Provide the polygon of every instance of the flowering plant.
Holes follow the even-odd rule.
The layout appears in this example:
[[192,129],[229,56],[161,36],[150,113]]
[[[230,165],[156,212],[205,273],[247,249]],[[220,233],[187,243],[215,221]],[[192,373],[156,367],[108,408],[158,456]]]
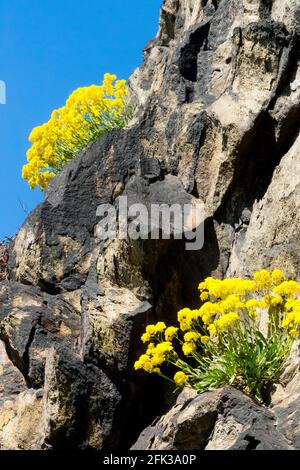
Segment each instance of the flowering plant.
[[131,109],[126,103],[126,97],[128,93],[127,85],[125,80],[117,80],[116,75],[105,74],[102,86],[93,85],[75,90],[68,99],[65,106],[53,112],[48,122],[33,129],[29,137],[32,146],[27,153],[28,162],[23,168],[22,177],[27,180],[31,188],[38,186],[43,190],[49,182],[70,160],[76,156],[90,143],[106,132],[116,128],[124,127],[128,122],[131,116]]
[[270,382],[275,379],[289,352],[293,341],[300,334],[300,284],[294,281],[285,279],[283,274],[278,268],[271,273],[265,270],[255,273],[252,279],[230,278],[221,280],[210,277],[199,285],[201,304],[199,309],[184,308],[178,312],[178,327],[172,326],[168,327],[162,322],[152,325],[148,325],[141,339],[148,344],[147,350],[135,363],[135,369],[158,374],[169,380],[164,369],[171,365],[175,373],[173,380],[178,388],[186,384],[200,392],[217,388],[226,384],[230,384],[261,400],[262,394]]

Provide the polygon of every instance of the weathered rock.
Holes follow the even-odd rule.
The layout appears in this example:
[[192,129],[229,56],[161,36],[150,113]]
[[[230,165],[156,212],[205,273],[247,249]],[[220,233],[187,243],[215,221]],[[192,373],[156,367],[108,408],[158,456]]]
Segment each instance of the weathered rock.
[[274,415],[268,410],[254,403],[251,399],[229,386],[222,389],[204,393],[198,396],[195,392],[188,390],[183,391],[179,397],[175,406],[164,416],[143,431],[137,442],[133,445],[132,450],[267,450],[289,449],[288,440],[276,429],[276,421]]
[[25,379],[19,370],[13,365],[6,352],[4,343],[0,340],[0,440],[0,449],[13,450],[23,450],[36,449],[40,448],[43,433],[42,412],[42,398],[43,394],[41,390],[27,390]]

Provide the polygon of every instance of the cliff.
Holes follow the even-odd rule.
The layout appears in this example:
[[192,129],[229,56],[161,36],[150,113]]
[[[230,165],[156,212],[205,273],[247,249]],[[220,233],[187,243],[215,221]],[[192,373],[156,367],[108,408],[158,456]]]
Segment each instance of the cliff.
[[[135,117],[127,128],[113,131],[92,144],[51,182],[45,193],[45,200],[29,216],[10,247],[6,278],[0,284],[0,375],[0,449],[70,449],[74,448],[116,450],[134,448],[202,449],[209,448],[299,448],[298,404],[300,399],[299,356],[296,348],[271,396],[269,407],[262,407],[231,387],[195,397],[182,394],[175,405],[171,390],[157,378],[142,377],[133,371],[133,363],[141,351],[139,337],[149,320],[173,321],[179,308],[198,304],[197,284],[205,277],[248,276],[258,269],[280,267],[292,278],[299,278],[300,168],[300,6],[298,0],[165,0],[161,10],[158,35],[144,48],[144,64],[130,77],[130,86],[136,109]],[[205,202],[205,246],[199,251],[186,251],[182,240],[110,240],[103,244],[97,237],[97,207],[101,204],[113,204],[121,194],[129,195],[133,202]],[[141,171],[141,167],[155,168],[157,172],[151,180]],[[156,425],[151,425],[152,419],[164,415]]]

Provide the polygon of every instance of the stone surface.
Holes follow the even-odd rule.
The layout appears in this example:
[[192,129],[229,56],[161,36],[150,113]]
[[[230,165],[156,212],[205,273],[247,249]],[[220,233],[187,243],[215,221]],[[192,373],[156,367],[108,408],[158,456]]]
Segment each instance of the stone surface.
[[[136,374],[131,367],[140,351],[139,335],[147,322],[161,320],[172,324],[180,307],[198,305],[197,285],[206,276],[251,275],[255,269],[281,267],[290,277],[299,278],[299,193],[300,41],[300,6],[298,0],[165,0],[162,5],[157,36],[145,46],[143,63],[132,75],[129,82],[136,115],[127,128],[113,131],[91,144],[51,182],[45,193],[45,200],[29,216],[9,247],[0,244],[0,332],[3,381],[0,390],[0,448],[80,448],[129,449],[144,429],[148,429],[139,445],[151,447],[150,436],[154,436],[155,446],[184,446],[204,448],[300,448],[297,425],[298,381],[298,359],[293,359],[293,373],[284,385],[277,385],[268,410],[253,403],[238,392],[228,389],[193,398],[184,411],[178,401],[174,410],[170,391],[159,379]],[[100,220],[96,210],[100,204],[113,204],[116,208],[121,195],[126,195],[132,203],[143,203],[148,207],[154,203],[205,205],[205,243],[200,251],[186,251],[184,240],[99,240]],[[166,413],[171,407],[170,422],[163,418],[157,426],[148,427],[155,417]],[[167,440],[162,442],[156,431],[167,433]],[[194,434],[189,433],[189,420],[193,418]],[[32,413],[33,432],[27,417]],[[274,416],[278,421],[278,432],[274,427]]]
[[204,393],[198,396],[193,392],[186,390],[180,395],[175,406],[164,416],[143,431],[137,442],[133,445],[132,450],[281,450],[289,449],[288,441],[276,428],[275,416],[268,410],[256,404],[240,392],[228,386],[218,390]]

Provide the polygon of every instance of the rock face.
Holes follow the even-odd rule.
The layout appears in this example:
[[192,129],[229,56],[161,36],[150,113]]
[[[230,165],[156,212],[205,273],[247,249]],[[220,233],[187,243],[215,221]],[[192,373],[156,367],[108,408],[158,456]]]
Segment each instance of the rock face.
[[[300,448],[298,430],[292,424],[300,394],[297,359],[292,373],[286,372],[285,396],[280,388],[275,391],[270,409],[261,408],[240,393],[228,388],[179,402],[157,425],[147,428],[153,419],[173,406],[168,389],[156,378],[145,378],[133,372],[132,365],[140,351],[139,335],[150,320],[173,321],[179,307],[197,305],[197,284],[206,276],[250,275],[256,269],[280,266],[291,277],[299,277],[299,196],[300,40],[300,6],[298,0],[165,0],[162,6],[158,34],[144,49],[144,63],[129,79],[136,110],[135,117],[127,128],[113,131],[91,145],[50,183],[43,202],[29,216],[10,247],[8,265],[6,252],[0,247],[0,324],[2,384],[0,390],[0,448],[54,449],[58,448],[129,449],[137,440],[136,448]],[[200,251],[186,251],[183,240],[150,240],[115,239],[104,242],[99,239],[99,218],[96,208],[101,204],[116,204],[122,194],[134,203],[205,204],[205,243]]]
[[294,345],[289,358],[286,362],[276,383],[270,393],[270,403],[268,407],[259,405],[239,391],[229,386],[199,395],[193,390],[186,388],[178,397],[176,404],[163,416],[155,421],[142,432],[131,450],[288,450],[300,448],[299,440],[300,432],[299,426],[300,348],[299,340]]

